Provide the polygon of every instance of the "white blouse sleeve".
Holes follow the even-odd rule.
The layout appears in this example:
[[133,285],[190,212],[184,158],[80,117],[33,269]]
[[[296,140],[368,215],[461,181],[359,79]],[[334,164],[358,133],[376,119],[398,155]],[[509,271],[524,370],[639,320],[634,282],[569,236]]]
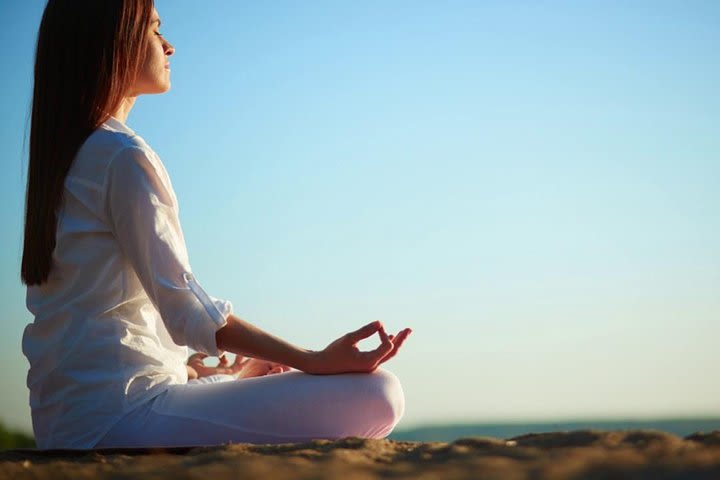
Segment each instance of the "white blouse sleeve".
[[218,349],[215,337],[216,331],[225,326],[232,309],[231,302],[210,297],[199,285],[191,272],[187,251],[179,220],[176,199],[164,167],[153,162],[150,153],[139,147],[126,147],[113,158],[108,169],[106,207],[111,229],[122,250],[132,265],[145,291],[159,313],[168,331],[176,344],[189,347],[212,356],[219,356],[224,352]]

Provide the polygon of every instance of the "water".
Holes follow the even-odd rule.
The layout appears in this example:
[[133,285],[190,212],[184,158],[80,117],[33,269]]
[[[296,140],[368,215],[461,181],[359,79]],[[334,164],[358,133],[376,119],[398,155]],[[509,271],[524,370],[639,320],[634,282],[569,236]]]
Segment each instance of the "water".
[[684,437],[696,432],[709,432],[715,430],[720,430],[720,418],[693,418],[689,419],[623,420],[582,420],[527,423],[520,422],[514,423],[488,423],[435,425],[395,431],[388,438],[392,440],[405,441],[431,441],[450,442],[463,437],[482,436],[506,439],[530,433],[554,432],[591,429],[596,430],[658,430]]

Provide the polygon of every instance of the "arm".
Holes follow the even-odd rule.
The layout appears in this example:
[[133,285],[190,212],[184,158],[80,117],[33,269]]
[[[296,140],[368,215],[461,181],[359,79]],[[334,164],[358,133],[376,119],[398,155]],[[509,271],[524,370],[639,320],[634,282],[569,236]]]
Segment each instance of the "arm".
[[[388,337],[381,322],[375,321],[357,330],[342,336],[320,351],[314,351],[295,346],[231,314],[227,320],[227,324],[215,333],[218,349],[280,363],[311,374],[330,374],[356,372],[371,372],[395,355],[404,341],[411,332],[409,328],[403,330],[396,336]],[[358,349],[356,345],[359,341],[378,332],[382,343],[375,350],[363,352]]]
[[291,344],[282,339],[264,331],[256,326],[231,314],[227,319],[227,325],[219,329],[215,334],[218,350],[227,351],[249,357],[259,358],[279,363],[304,371],[312,370],[313,361],[318,353]]
[[178,215],[177,201],[168,177],[163,165],[152,151],[136,146],[121,149],[109,164],[106,182],[106,210],[110,228],[120,248],[133,268],[148,297],[156,308],[176,345],[187,345],[198,351],[213,355],[221,355],[216,346],[215,332],[226,324],[226,318],[232,311],[232,303],[209,296],[200,286],[192,273]]

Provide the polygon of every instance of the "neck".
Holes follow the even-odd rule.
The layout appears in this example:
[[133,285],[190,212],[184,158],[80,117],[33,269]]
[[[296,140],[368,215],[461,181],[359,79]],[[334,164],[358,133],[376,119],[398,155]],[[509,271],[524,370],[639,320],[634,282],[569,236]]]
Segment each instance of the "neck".
[[115,112],[111,113],[112,116],[123,123],[126,123],[129,114],[134,105],[137,98],[135,95],[130,97],[125,97],[122,101],[119,107]]

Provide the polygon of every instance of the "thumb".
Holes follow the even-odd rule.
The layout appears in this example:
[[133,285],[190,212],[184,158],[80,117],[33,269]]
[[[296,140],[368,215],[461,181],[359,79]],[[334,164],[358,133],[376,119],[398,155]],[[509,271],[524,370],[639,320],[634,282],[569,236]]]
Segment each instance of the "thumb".
[[346,339],[350,341],[354,344],[365,338],[369,337],[383,327],[382,323],[378,320],[377,320],[366,325],[355,331],[346,334]]

